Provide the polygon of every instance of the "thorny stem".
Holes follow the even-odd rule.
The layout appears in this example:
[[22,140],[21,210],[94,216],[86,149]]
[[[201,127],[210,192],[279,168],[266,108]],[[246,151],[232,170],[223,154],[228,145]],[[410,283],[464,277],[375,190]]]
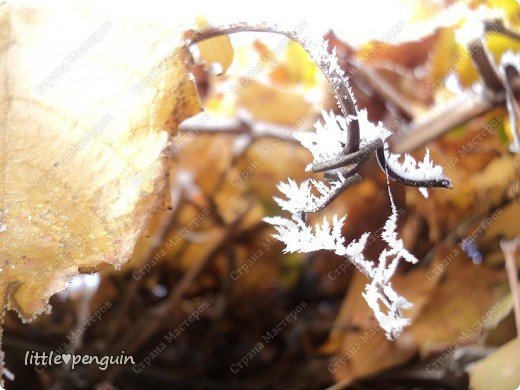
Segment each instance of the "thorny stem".
[[520,289],[518,283],[518,278],[516,262],[515,258],[520,248],[520,236],[515,239],[507,241],[505,240],[501,240],[500,245],[505,257],[505,264],[512,296],[517,333],[518,337],[520,337]]

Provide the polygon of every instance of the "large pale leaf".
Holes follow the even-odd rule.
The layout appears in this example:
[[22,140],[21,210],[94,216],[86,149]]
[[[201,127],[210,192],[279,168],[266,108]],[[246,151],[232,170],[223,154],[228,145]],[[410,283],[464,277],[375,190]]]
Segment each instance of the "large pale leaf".
[[119,267],[127,261],[152,211],[160,202],[167,166],[166,147],[180,120],[200,110],[195,88],[186,68],[189,53],[182,44],[181,27],[171,20],[171,10],[165,10],[162,3],[153,4],[138,13],[132,11],[131,6],[118,1],[108,4],[100,2],[77,3],[4,3],[0,8],[0,70],[2,79],[0,115],[1,120],[0,155],[1,186],[0,191],[0,295],[4,296],[10,286],[14,287],[7,299],[7,305],[18,310],[23,319],[30,319],[46,308],[48,297],[63,288],[71,276],[79,272],[97,269],[109,264]]

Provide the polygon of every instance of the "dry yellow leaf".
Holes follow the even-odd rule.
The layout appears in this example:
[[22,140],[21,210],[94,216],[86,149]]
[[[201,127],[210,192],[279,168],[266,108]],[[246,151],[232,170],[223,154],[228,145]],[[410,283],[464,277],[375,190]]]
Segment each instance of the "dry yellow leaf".
[[492,8],[502,11],[504,15],[506,20],[513,24],[520,23],[520,5],[517,0],[487,0],[487,5]]
[[308,113],[312,110],[312,105],[304,99],[301,95],[276,88],[259,82],[254,80],[245,78],[241,83],[241,87],[237,90],[237,106],[247,109],[254,119],[261,121],[279,124],[293,125],[302,121],[308,117]]
[[430,56],[430,72],[428,76],[428,83],[435,89],[442,84],[441,82],[449,73],[452,69],[457,57],[457,47],[455,39],[455,33],[453,29],[447,28],[440,28],[438,32],[438,38]]
[[98,269],[108,264],[120,267],[131,255],[135,244],[153,210],[160,203],[167,165],[165,150],[180,121],[200,110],[196,89],[188,74],[189,52],[182,44],[181,27],[172,23],[170,14],[160,8],[161,3],[148,7],[150,11],[137,13],[121,2],[77,4],[73,2],[5,3],[0,6],[0,38],[2,86],[0,94],[0,171],[2,176],[0,194],[0,295],[7,296],[7,307],[17,309],[23,319],[31,319],[47,307],[48,297],[65,287],[70,277],[81,271]]
[[517,389],[520,384],[520,359],[518,358],[520,349],[520,338],[516,338],[498,349],[484,359],[471,366],[469,370],[470,384],[470,389],[477,390],[491,389],[502,390]]
[[496,287],[503,276],[503,271],[473,264],[459,247],[455,246],[438,252],[436,261],[438,265],[429,272],[428,276],[436,276],[440,273],[444,274],[442,280],[429,296],[428,302],[412,324],[410,328],[416,340],[421,354],[426,356],[433,352],[441,351],[454,345],[459,346],[471,343],[477,340],[488,317],[498,310],[499,306],[494,304],[496,297]]
[[[220,64],[221,68],[221,73],[225,73],[233,61],[234,51],[229,36],[225,35],[220,36],[200,42],[197,45],[199,51],[200,59],[208,65],[216,63]],[[208,24],[206,20],[202,17],[197,19],[197,23],[200,30],[207,28]]]
[[292,41],[288,43],[284,56],[284,61],[281,63],[276,65],[270,74],[271,78],[282,85],[295,86],[301,83],[306,89],[311,89],[317,87],[317,80],[320,76],[320,71],[319,69],[306,51],[297,43]]

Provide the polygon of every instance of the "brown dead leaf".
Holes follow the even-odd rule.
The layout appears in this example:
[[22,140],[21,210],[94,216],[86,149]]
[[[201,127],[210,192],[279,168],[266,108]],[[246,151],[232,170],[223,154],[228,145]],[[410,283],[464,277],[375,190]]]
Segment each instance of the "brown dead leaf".
[[[403,42],[398,44],[390,44],[379,41],[370,41],[362,47],[355,53],[362,63],[369,63],[386,62],[412,69],[424,64],[428,59],[430,53],[439,38],[440,33],[438,29],[437,31],[416,41]],[[391,32],[396,33],[400,32],[402,28],[402,24],[397,24]]]
[[425,355],[445,349],[454,344],[463,345],[476,341],[480,335],[487,318],[499,309],[492,304],[496,301],[497,285],[504,274],[502,270],[498,270],[482,265],[475,265],[469,260],[460,247],[457,246],[438,252],[435,267],[430,270],[428,276],[433,277],[443,273],[442,279],[436,288],[432,291],[426,304],[411,326],[411,330],[417,342],[421,354]]
[[351,330],[346,333],[342,341],[340,353],[333,359],[329,365],[329,371],[343,384],[348,384],[359,378],[390,368],[407,361],[414,355],[416,350],[414,341],[410,336],[409,332],[403,333],[399,339],[390,342],[385,336],[384,332],[377,323],[374,326],[357,330]]
[[4,86],[0,92],[2,133],[0,163],[2,178],[0,213],[1,267],[0,293],[3,297],[11,285],[16,287],[7,299],[8,307],[17,309],[23,319],[31,319],[47,307],[48,297],[65,287],[68,280],[80,271],[94,270],[109,264],[119,267],[128,260],[147,220],[160,200],[167,163],[164,153],[168,140],[181,120],[199,111],[199,101],[186,67],[189,57],[187,49],[181,45],[180,27],[176,26],[158,9],[150,6],[150,15],[139,13],[139,20],[134,20],[126,15],[122,4],[92,3],[87,9],[76,3],[3,4],[0,8],[0,30],[1,68]]

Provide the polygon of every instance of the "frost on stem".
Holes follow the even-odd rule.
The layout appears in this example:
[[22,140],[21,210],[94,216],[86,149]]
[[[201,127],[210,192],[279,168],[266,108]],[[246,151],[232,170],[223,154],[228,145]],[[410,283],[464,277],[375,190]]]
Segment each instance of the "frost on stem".
[[[400,156],[391,154],[385,141],[391,133],[380,124],[375,125],[368,121],[366,111],[357,111],[354,97],[347,79],[338,63],[335,49],[328,53],[328,41],[316,42],[295,32],[280,29],[275,26],[264,24],[252,26],[243,23],[220,28],[211,28],[197,33],[187,41],[188,46],[219,35],[245,31],[270,32],[281,34],[299,43],[309,54],[322,71],[333,88],[342,115],[338,116],[331,112],[322,112],[323,122],[316,122],[315,132],[297,134],[297,139],[313,154],[313,163],[306,168],[315,172],[325,172],[326,182],[308,179],[299,185],[291,179],[278,187],[286,199],[274,198],[280,206],[291,214],[290,218],[278,217],[266,217],[265,221],[273,225],[277,231],[276,237],[286,244],[285,252],[310,252],[320,250],[329,250],[348,259],[371,280],[363,295],[389,338],[397,337],[409,321],[402,316],[402,310],[412,307],[410,303],[393,290],[390,281],[401,259],[411,262],[417,261],[404,247],[396,232],[397,213],[391,194],[392,213],[385,225],[382,237],[388,247],[380,254],[378,265],[364,258],[363,253],[369,233],[365,233],[360,238],[346,245],[340,232],[346,217],[334,216],[331,224],[325,217],[322,223],[311,226],[307,225],[306,216],[324,208],[349,186],[361,180],[361,176],[356,172],[359,164],[375,151],[379,162],[387,176],[403,184],[419,187],[424,195],[427,187],[451,187],[451,183],[442,173],[442,168],[432,165],[428,151],[424,160],[418,163],[410,156],[405,156],[403,164],[399,160]],[[364,130],[361,137],[360,127]]]
[[[282,209],[290,213],[290,218],[280,217],[266,217],[265,221],[273,225],[277,231],[275,237],[285,244],[285,252],[293,252],[306,253],[321,250],[329,250],[340,256],[344,256],[371,280],[362,294],[389,338],[397,337],[408,323],[408,319],[402,317],[402,310],[412,307],[410,303],[394,291],[390,281],[401,259],[414,263],[418,260],[405,249],[402,240],[397,237],[396,226],[398,213],[391,195],[392,212],[383,229],[382,238],[387,244],[387,248],[380,254],[378,264],[365,258],[363,254],[369,233],[365,233],[359,239],[346,244],[341,232],[346,216],[339,217],[335,214],[330,222],[325,216],[322,222],[310,227],[306,222],[304,216],[320,209],[322,204],[336,193],[348,179],[338,169],[329,183],[309,178],[300,184],[289,178],[287,183],[279,183],[278,188],[285,198],[274,198]],[[315,163],[340,155],[344,150],[348,120],[330,113],[323,112],[323,122],[317,121],[314,132],[296,134],[297,139],[312,153]],[[385,139],[389,133],[381,124],[375,125],[367,120],[365,111],[360,111],[358,118],[363,130],[362,146],[378,138]],[[419,164],[417,169],[431,169],[431,165],[424,162]],[[407,171],[410,175],[415,172],[409,167]]]
[[[280,184],[279,189],[285,195],[286,199],[275,198],[276,202],[285,210],[291,213],[291,218],[277,217],[264,218],[266,222],[272,224],[278,232],[273,236],[285,244],[284,252],[291,252],[306,253],[321,250],[328,250],[346,258],[371,280],[365,289],[363,296],[373,311],[377,320],[385,331],[388,338],[393,338],[398,336],[409,322],[402,314],[402,310],[410,308],[411,304],[393,290],[390,280],[395,271],[401,259],[415,264],[418,260],[405,249],[402,240],[398,238],[396,230],[398,213],[391,195],[392,213],[383,227],[382,239],[387,243],[387,247],[380,255],[378,264],[365,258],[363,254],[369,233],[365,233],[358,239],[346,244],[341,232],[346,216],[340,217],[333,215],[331,223],[325,216],[322,222],[312,226],[307,225],[301,215],[318,203],[320,198],[328,196],[331,188],[323,183],[312,180],[306,180],[299,186],[289,178],[289,182]],[[315,188],[321,195],[315,195],[311,189]]]
[[[443,174],[443,168],[440,166],[433,163],[430,158],[430,154],[428,149],[426,149],[426,153],[423,161],[417,162],[410,154],[405,154],[403,161],[399,162],[402,156],[398,154],[394,154],[389,152],[387,147],[385,145],[385,154],[386,162],[391,169],[402,177],[412,182],[425,181],[425,180],[446,181],[450,180]],[[420,187],[419,190],[424,197],[428,199],[428,193],[426,187]]]
[[[401,181],[416,186],[417,182],[432,183],[442,180],[450,181],[443,175],[442,167],[432,164],[428,150],[423,161],[417,162],[409,155],[404,156],[404,162],[400,161],[401,156],[389,152],[385,141],[391,133],[380,123],[375,125],[369,121],[365,110],[355,111],[357,114],[336,115],[332,112],[322,111],[322,120],[316,122],[314,132],[297,133],[295,137],[311,152],[314,161],[305,169],[317,171],[316,167],[322,166],[345,167],[332,169],[326,168],[328,182],[310,179],[298,184],[290,178],[287,183],[280,183],[278,188],[285,198],[274,198],[282,209],[290,213],[290,217],[273,217],[265,218],[266,222],[274,226],[277,232],[274,236],[285,244],[285,252],[307,253],[322,250],[328,250],[346,258],[371,280],[366,286],[363,296],[372,310],[388,338],[396,338],[410,321],[402,315],[402,310],[411,308],[412,304],[393,290],[390,280],[402,259],[415,264],[418,260],[406,250],[396,231],[398,214],[393,199],[390,193],[392,212],[385,224],[382,235],[387,246],[380,254],[377,263],[366,259],[363,254],[369,234],[365,233],[359,239],[346,244],[341,232],[346,216],[339,217],[335,214],[330,222],[325,216],[321,222],[312,226],[307,224],[306,218],[307,214],[319,211],[341,193],[359,174],[355,174],[355,169],[365,156],[345,159],[345,154],[357,154],[351,150],[352,130],[352,122],[358,124],[362,131],[358,146],[360,150],[375,145],[382,145],[379,152],[384,153],[383,168],[388,175],[398,173]],[[304,46],[318,48],[309,51],[337,91],[341,90],[350,95],[350,90],[346,81],[343,87],[339,86],[345,79],[333,51],[331,56],[326,49],[328,44],[312,45],[306,40]],[[425,194],[426,189],[421,187],[421,193]],[[333,163],[343,160],[346,164]],[[340,97],[343,101],[352,100]]]

